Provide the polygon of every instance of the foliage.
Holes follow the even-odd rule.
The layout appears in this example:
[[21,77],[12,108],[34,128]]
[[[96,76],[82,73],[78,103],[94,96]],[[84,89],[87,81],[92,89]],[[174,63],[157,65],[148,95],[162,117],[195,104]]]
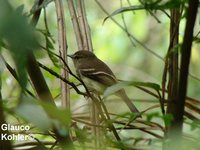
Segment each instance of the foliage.
[[[18,73],[20,83],[23,90],[26,86],[27,79],[26,78],[26,69],[27,56],[30,50],[37,49],[38,45],[34,31],[34,28],[28,24],[27,19],[22,13],[23,11],[23,5],[18,7],[16,10],[12,10],[7,2],[8,1],[1,1],[1,14],[0,19],[1,23],[0,28],[0,38],[4,40],[8,45],[11,54],[15,62]],[[23,44],[21,43],[23,40]]]
[[[27,3],[0,0],[0,43],[1,61],[4,67],[0,68],[1,88],[1,99],[3,112],[0,116],[5,116],[5,120],[8,124],[24,126],[25,125],[31,126],[29,130],[8,131],[12,134],[19,135],[23,135],[33,138],[26,141],[22,144],[15,139],[12,144],[12,148],[26,148],[27,145],[35,148],[48,149],[160,149],[168,149],[164,147],[172,140],[166,136],[173,127],[176,115],[169,111],[170,80],[174,77],[170,74],[171,64],[166,65],[171,58],[170,56],[178,54],[182,57],[181,52],[183,35],[187,18],[189,1],[183,0],[134,0],[120,1],[119,5],[114,1],[94,1],[68,0],[66,4],[58,5],[59,1],[45,0],[37,0],[26,2]],[[64,30],[64,25],[60,28],[61,17],[66,19],[66,28],[67,42],[65,46],[69,54],[73,53],[80,45],[94,51],[102,60],[116,63],[116,65],[111,64],[113,72],[117,72],[116,75],[125,80],[107,88],[104,92],[103,98],[89,92],[82,82],[74,73],[73,67],[62,54],[61,44],[63,40],[59,33]],[[199,29],[194,25],[193,47],[192,48],[195,56],[192,56],[190,64],[195,75],[189,72],[188,93],[184,104],[185,110],[183,128],[183,149],[190,147],[194,149],[199,149],[198,139],[199,137],[199,120],[200,108],[199,95],[200,80],[197,76],[199,72],[198,54],[199,44]],[[31,54],[34,54],[37,59],[36,63],[40,68],[50,90],[50,93],[44,91],[45,86],[41,85],[41,90],[37,89],[30,74],[31,73],[26,71],[34,68],[28,68]],[[112,95],[120,89],[125,89],[141,112],[142,118],[138,118],[135,114],[128,111],[124,104]],[[173,40],[175,35],[171,34],[170,22],[176,22],[172,18],[172,10],[180,10],[180,20],[178,20],[180,27],[178,36],[180,43],[173,45]],[[70,90],[65,96],[70,99],[70,106],[63,103],[63,87],[60,86],[60,82],[65,83]],[[36,28],[29,22],[36,17],[39,19]],[[50,95],[53,100],[52,104],[44,100]],[[39,78],[35,78],[35,82],[40,82]],[[102,14],[101,10],[106,13],[106,17]],[[172,45],[172,49],[167,52],[166,51]],[[178,67],[180,71],[180,64],[178,58]],[[92,33],[87,27],[88,22]],[[164,79],[165,71],[168,78]],[[63,72],[68,75],[65,79]],[[59,11],[64,13],[59,16]],[[175,24],[172,28],[177,28]],[[97,7],[102,9],[98,11]],[[106,9],[111,11],[107,13]],[[87,11],[87,19],[85,14]],[[84,99],[92,99],[87,101]],[[90,38],[91,33],[92,41]]]

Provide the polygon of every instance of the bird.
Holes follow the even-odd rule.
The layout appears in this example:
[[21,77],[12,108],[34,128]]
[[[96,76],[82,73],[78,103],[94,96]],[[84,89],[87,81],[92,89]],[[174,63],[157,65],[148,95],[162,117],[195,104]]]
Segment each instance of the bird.
[[[72,59],[76,70],[76,73],[78,76],[84,83],[89,90],[101,96],[108,87],[118,83],[118,81],[111,69],[101,60],[96,56],[93,52],[85,50],[80,50],[71,55],[66,55]],[[131,101],[127,95],[124,89],[121,89],[115,93],[115,95],[121,98],[126,104],[129,108],[131,112],[139,114],[139,111]]]

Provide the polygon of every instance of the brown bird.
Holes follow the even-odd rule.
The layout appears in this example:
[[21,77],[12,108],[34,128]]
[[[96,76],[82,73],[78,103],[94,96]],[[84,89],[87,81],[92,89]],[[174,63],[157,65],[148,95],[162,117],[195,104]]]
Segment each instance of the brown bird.
[[[109,67],[102,61],[95,56],[92,52],[84,50],[83,50],[75,52],[73,55],[67,55],[72,58],[74,65],[75,66],[77,75],[81,78],[89,90],[94,92],[100,95],[103,94],[106,88],[115,84],[118,82],[115,76]],[[137,109],[128,97],[124,89],[122,89],[117,92],[116,91],[116,95],[123,99],[131,111],[131,112],[135,113],[139,113],[138,109]]]

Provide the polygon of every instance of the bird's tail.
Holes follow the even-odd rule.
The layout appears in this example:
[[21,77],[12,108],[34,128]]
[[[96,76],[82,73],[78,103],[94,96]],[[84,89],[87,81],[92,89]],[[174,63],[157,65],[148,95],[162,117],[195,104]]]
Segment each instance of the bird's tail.
[[124,100],[124,101],[127,105],[131,111],[131,112],[139,114],[140,118],[142,116],[138,113],[141,113],[139,111],[131,101],[123,89],[117,92],[117,96],[118,96]]

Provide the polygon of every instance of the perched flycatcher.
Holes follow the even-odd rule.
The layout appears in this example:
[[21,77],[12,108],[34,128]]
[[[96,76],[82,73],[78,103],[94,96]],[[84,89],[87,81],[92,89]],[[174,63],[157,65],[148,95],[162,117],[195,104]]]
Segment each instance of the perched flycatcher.
[[[95,56],[92,52],[84,50],[80,50],[82,51],[78,51],[72,55],[67,55],[72,58],[74,65],[75,66],[77,75],[81,78],[89,90],[94,92],[100,95],[103,94],[103,93],[107,87],[111,86],[117,83],[117,80],[115,76],[109,67],[102,61]],[[140,113],[131,101],[126,94],[124,89],[122,89],[117,92],[116,91],[116,95],[123,99],[131,111],[131,112],[138,113]]]

